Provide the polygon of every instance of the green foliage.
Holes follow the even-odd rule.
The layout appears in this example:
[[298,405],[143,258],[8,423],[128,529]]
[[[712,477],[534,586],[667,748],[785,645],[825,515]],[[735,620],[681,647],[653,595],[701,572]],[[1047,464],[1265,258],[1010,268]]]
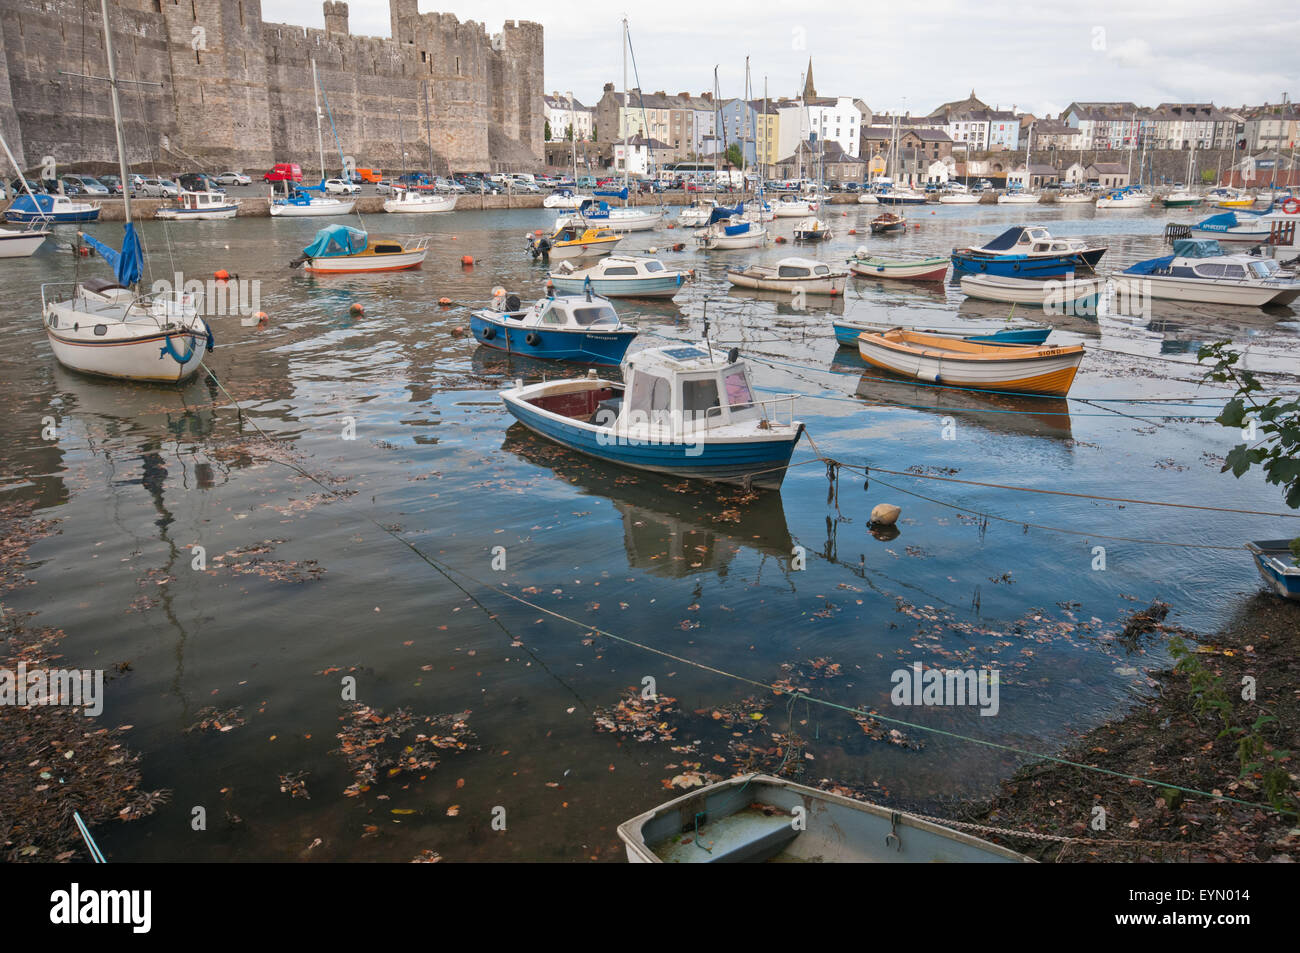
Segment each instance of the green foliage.
[[1175,672],[1186,676],[1194,713],[1199,717],[1216,714],[1223,727],[1215,739],[1236,738],[1240,778],[1258,774],[1261,779],[1261,788],[1270,805],[1280,811],[1296,814],[1298,801],[1292,792],[1292,780],[1285,764],[1292,756],[1291,750],[1272,747],[1264,736],[1264,728],[1277,721],[1275,716],[1261,712],[1249,728],[1238,724],[1230,696],[1224,686],[1222,677],[1210,670],[1182,638],[1174,637],[1169,644],[1171,655],[1176,659]]
[[[1238,366],[1241,355],[1231,349],[1229,340],[1201,346],[1197,353],[1198,362],[1214,361],[1206,375],[1207,380],[1228,384],[1234,388],[1234,394],[1215,420],[1225,427],[1245,429],[1253,422],[1257,439],[1253,444],[1240,443],[1229,452],[1222,470],[1231,472],[1238,478],[1256,466],[1260,466],[1268,483],[1283,486],[1284,500],[1292,508],[1300,508],[1300,397],[1264,396],[1264,387],[1253,373]],[[1300,536],[1291,542],[1291,549],[1300,563]]]
[[544,141],[552,141],[552,131],[549,119],[544,121]]
[[744,158],[742,149],[740,145],[733,143],[726,150],[725,157],[728,164],[733,168],[742,168],[744,164]]

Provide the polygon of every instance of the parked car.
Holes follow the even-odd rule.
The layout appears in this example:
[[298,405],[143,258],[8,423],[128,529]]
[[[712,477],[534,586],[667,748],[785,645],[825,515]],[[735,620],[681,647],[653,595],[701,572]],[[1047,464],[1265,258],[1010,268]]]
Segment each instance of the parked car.
[[98,177],[100,182],[109,190],[109,194],[114,195],[118,195],[122,194],[122,187],[120,178],[117,175],[107,174]]
[[509,182],[510,187],[513,191],[533,194],[540,194],[541,188],[535,183],[520,179],[514,179]]
[[25,194],[24,187],[24,180],[26,184],[26,189],[31,191],[34,194],[40,194],[46,191],[44,187],[39,181],[29,179],[15,178],[9,184],[9,192],[15,197],[20,194]]
[[382,180],[375,183],[375,189],[376,193],[385,195],[397,193],[402,188],[389,181]]
[[355,194],[361,191],[360,186],[352,182],[339,178],[332,178],[324,181],[323,185],[326,192],[332,194]]
[[66,193],[71,194],[68,186],[74,186],[78,188],[80,193],[91,195],[110,195],[110,189],[93,176],[78,174],[67,174],[62,177]]
[[139,191],[143,197],[174,198],[179,195],[180,189],[176,182],[168,179],[158,178],[145,178]]
[[278,163],[269,171],[263,175],[263,181],[268,183],[285,182],[303,182],[303,176],[300,166],[295,163]]
[[225,185],[239,185],[243,186],[251,184],[251,178],[247,175],[241,172],[233,171],[227,171],[219,174],[214,177],[216,182]]
[[212,191],[224,193],[224,189],[217,184],[214,178],[204,173],[186,173],[179,176],[176,181],[182,189],[193,192]]

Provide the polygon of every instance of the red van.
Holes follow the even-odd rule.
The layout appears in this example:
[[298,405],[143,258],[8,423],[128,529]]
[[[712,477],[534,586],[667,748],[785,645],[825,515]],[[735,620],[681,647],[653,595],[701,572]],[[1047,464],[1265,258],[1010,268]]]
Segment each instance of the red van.
[[292,163],[278,163],[262,177],[264,181],[270,183],[288,181],[301,182],[303,178],[300,165]]

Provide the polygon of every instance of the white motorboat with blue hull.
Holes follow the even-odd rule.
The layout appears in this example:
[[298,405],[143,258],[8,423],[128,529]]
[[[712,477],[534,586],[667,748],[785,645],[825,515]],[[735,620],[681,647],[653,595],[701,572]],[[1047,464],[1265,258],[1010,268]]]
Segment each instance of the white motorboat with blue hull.
[[89,222],[98,220],[101,208],[100,204],[95,202],[77,202],[64,195],[36,194],[17,196],[5,213],[5,219],[11,223],[26,223],[55,224]]
[[1269,223],[1262,221],[1259,216],[1252,212],[1242,212],[1240,218],[1237,212],[1229,211],[1214,215],[1189,227],[1192,233],[1199,233],[1204,237],[1211,237],[1220,241],[1236,241],[1254,243],[1268,241],[1271,230]]
[[543,298],[527,309],[520,309],[517,295],[508,297],[498,296],[493,307],[471,313],[471,332],[481,345],[536,359],[619,366],[637,331],[623,326],[612,304],[607,299],[591,296],[570,296]]
[[1027,278],[1063,277],[1078,270],[1093,271],[1108,246],[1094,246],[1080,240],[1054,238],[1046,228],[1039,226],[1014,226],[984,246],[954,249],[951,255],[955,278],[963,274],[986,274],[1004,277]]
[[1291,540],[1263,540],[1247,543],[1246,547],[1251,553],[1261,577],[1271,590],[1283,598],[1300,601],[1300,566],[1291,548]]
[[[569,449],[621,466],[686,478],[760,488],[779,489],[804,424],[793,419],[793,395],[760,401],[754,397],[747,367],[734,349],[729,353],[694,345],[641,350],[623,363],[624,383],[597,378],[594,371],[586,378],[516,386],[500,393],[511,414],[529,429]],[[786,421],[779,420],[784,406]]]
[[562,261],[558,270],[548,274],[549,285],[556,292],[562,294],[583,294],[590,292],[603,297],[672,298],[691,275],[691,271],[666,268],[659,259],[627,256],[608,256],[587,268],[575,270],[569,261]]

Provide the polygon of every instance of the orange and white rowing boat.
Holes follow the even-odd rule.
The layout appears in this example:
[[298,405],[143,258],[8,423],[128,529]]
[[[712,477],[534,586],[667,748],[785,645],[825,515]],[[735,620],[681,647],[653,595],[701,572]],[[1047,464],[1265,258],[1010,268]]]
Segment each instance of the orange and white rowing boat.
[[895,328],[882,333],[862,333],[858,339],[859,350],[864,362],[915,380],[953,386],[1014,393],[1032,393],[1064,397],[1068,392],[1084,355],[1083,345],[1057,346],[1012,346],[992,345]]

